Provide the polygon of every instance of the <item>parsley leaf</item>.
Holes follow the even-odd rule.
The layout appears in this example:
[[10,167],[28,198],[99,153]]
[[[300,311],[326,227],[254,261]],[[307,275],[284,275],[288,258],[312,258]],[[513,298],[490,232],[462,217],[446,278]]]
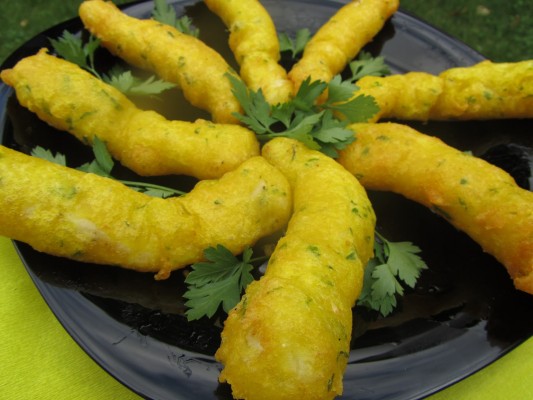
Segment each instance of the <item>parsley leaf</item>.
[[188,300],[185,304],[189,309],[185,312],[189,321],[199,319],[204,316],[212,317],[221,306],[226,313],[236,306],[240,299],[240,295],[247,285],[253,281],[251,260],[252,252],[251,248],[246,248],[242,255],[242,261],[233,255],[228,249],[221,245],[210,247],[204,251],[204,256],[209,261],[196,263],[191,266],[192,270],[185,279],[188,289],[184,296]]
[[199,35],[199,29],[195,28],[192,24],[191,19],[186,15],[179,18],[177,17],[176,10],[170,5],[166,3],[166,0],[154,0],[154,8],[152,12],[152,18],[155,20],[167,25],[169,25],[177,29],[181,32],[188,35],[196,37],[200,36]]
[[[108,178],[114,179],[131,188],[132,189],[154,197],[165,198],[178,195],[183,195],[185,192],[159,185],[146,182],[140,182],[117,179],[113,177],[111,173],[114,166],[114,162],[104,142],[96,136],[93,141],[93,153],[96,158],[92,161],[84,164],[76,169],[84,172],[91,173]],[[60,153],[53,154],[50,150],[37,146],[31,151],[31,155],[63,166],[67,166],[66,157]]]
[[100,40],[91,35],[86,43],[83,42],[82,38],[71,33],[65,30],[58,39],[49,39],[55,52],[61,57],[68,61],[73,63],[90,72],[95,76],[100,77],[95,68],[94,61],[94,53],[100,44]]
[[[233,93],[241,105],[245,114],[237,113],[233,114],[237,119],[254,131],[260,141],[265,142],[276,137],[288,137],[301,141],[310,148],[318,150],[334,158],[338,155],[337,151],[343,149],[354,140],[354,134],[347,126],[349,122],[361,122],[370,119],[379,109],[372,96],[360,96],[353,98],[353,93],[359,89],[349,82],[342,82],[340,76],[333,79],[329,84],[319,81],[311,81],[309,77],[303,81],[296,95],[287,102],[271,106],[266,100],[261,90],[255,91],[248,89],[242,81],[232,75],[226,74],[231,83]],[[319,104],[318,99],[327,88],[328,94],[327,100]],[[340,115],[342,119],[336,116]]]
[[282,52],[286,51],[290,52],[293,59],[294,59],[301,53],[302,53],[306,45],[309,41],[311,37],[311,34],[308,28],[304,28],[297,31],[294,40],[288,34],[284,33],[279,34],[280,51]]
[[159,79],[154,76],[150,76],[145,80],[133,76],[131,72],[124,69],[118,66],[113,67],[108,74],[101,74],[96,70],[94,61],[95,53],[100,44],[100,40],[91,35],[86,43],[78,36],[75,35],[65,30],[59,39],[49,39],[55,51],[58,55],[66,60],[75,64],[88,71],[98,78],[111,85],[127,95],[154,95],[162,92],[175,86],[175,85]]
[[[354,140],[354,132],[345,128],[345,123],[339,124],[339,121],[334,116],[332,110],[325,110],[322,115],[321,125],[319,130],[313,135],[322,142],[322,151],[324,148],[341,150]],[[335,154],[330,156],[335,157]]]
[[53,154],[50,150],[38,146],[34,148],[33,148],[31,152],[31,155],[35,157],[43,159],[54,163],[59,165],[66,166],[66,156],[60,153]]
[[270,112],[270,105],[266,100],[261,90],[256,92],[247,90],[248,89],[242,80],[231,74],[226,74],[232,86],[232,92],[241,105],[245,113],[244,115],[239,113],[234,114],[239,120],[250,127],[255,132],[260,135],[267,133],[271,133],[270,126],[276,122],[276,119],[271,117]]
[[177,20],[176,24],[176,28],[181,32],[188,35],[195,37],[199,37],[199,29],[193,26],[192,21],[188,16],[184,15]]
[[384,61],[384,57],[380,56],[373,58],[369,52],[361,51],[359,57],[355,60],[349,63],[349,67],[352,74],[351,78],[348,80],[351,82],[355,82],[360,79],[364,76],[384,76],[390,74],[391,72],[389,68]]
[[361,122],[366,122],[372,116],[379,112],[379,107],[373,96],[364,95],[353,97],[353,93],[360,89],[348,81],[342,81],[340,76],[336,75],[328,84],[328,98],[322,107],[338,112],[345,117],[352,123]]
[[144,80],[133,75],[131,71],[125,70],[119,66],[114,66],[107,75],[103,75],[102,79],[107,83],[113,86],[126,95],[154,95],[159,94],[166,90],[173,88],[176,85],[157,78],[153,75]]
[[421,250],[416,246],[409,242],[388,242],[388,264],[390,267],[392,272],[397,276],[408,286],[412,288],[415,286],[421,270],[426,269],[426,265],[422,259],[417,255]]
[[[184,295],[187,300],[185,304],[189,309],[185,312],[189,321],[196,320],[206,316],[210,318],[221,308],[227,313],[239,302],[241,294],[248,284],[253,281],[252,271],[254,267],[253,262],[266,259],[267,256],[252,259],[252,251],[249,247],[243,252],[241,260],[234,256],[228,249],[221,245],[205,249],[204,254],[207,261],[191,265],[192,270],[185,279],[188,288]],[[357,304],[379,312],[385,317],[393,312],[397,305],[398,298],[404,294],[405,286],[414,287],[420,274],[427,266],[417,254],[421,249],[408,242],[390,242],[376,231],[375,257],[370,260],[365,270],[363,288]]]
[[313,111],[314,106],[316,101],[328,86],[327,83],[320,81],[312,81],[308,78],[303,81],[296,95],[292,100],[294,104],[296,109],[304,111]]
[[427,269],[427,265],[418,255],[421,249],[409,242],[390,242],[376,231],[375,252],[375,256],[369,262],[365,269],[365,273],[362,291],[357,304],[380,312],[384,316],[390,315],[397,305],[397,297],[403,295],[405,286],[412,288],[415,286],[422,270]]
[[111,177],[111,171],[114,165],[114,162],[110,154],[107,149],[105,143],[95,136],[93,140],[93,145],[92,147],[95,158],[92,162],[84,164],[77,169],[82,171],[96,174],[102,176],[107,177]]

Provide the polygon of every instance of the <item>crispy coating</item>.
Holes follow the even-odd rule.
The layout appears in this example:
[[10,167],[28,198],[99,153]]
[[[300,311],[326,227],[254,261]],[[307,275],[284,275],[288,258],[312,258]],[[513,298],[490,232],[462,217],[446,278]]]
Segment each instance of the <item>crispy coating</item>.
[[286,234],[278,243],[263,277],[249,285],[239,305],[228,314],[222,334],[222,343],[215,357],[225,365],[219,379],[231,384],[234,397],[252,400],[261,399],[331,399],[342,393],[342,379],[349,355],[352,324],[352,308],[362,288],[363,269],[373,252],[375,216],[365,191],[353,176],[332,159],[316,151],[310,150],[301,143],[290,139],[278,138],[267,143],[263,149],[263,156],[286,175],[293,189],[294,209]]
[[380,77],[365,76],[356,83],[360,90],[356,92],[356,96],[363,95],[370,95],[375,99],[380,109],[376,115],[372,118],[373,123],[385,118],[395,118],[409,120],[427,120],[431,110],[436,103],[443,90],[443,84],[441,79],[437,76],[421,72],[411,72],[407,73]]
[[303,55],[300,61],[294,65],[288,75],[293,82],[295,93],[299,88],[302,82],[309,77],[313,80],[328,82],[336,75],[340,73],[346,66],[359,52],[382,28],[386,21],[395,13],[399,6],[399,0],[353,0],[338,10],[314,35],[305,47]]
[[494,63],[486,60],[473,66],[447,69],[437,76],[421,72],[414,72],[384,77],[364,77],[356,83],[361,89],[358,94],[373,95],[381,109],[375,119],[386,118],[409,120],[472,120],[514,118],[533,118],[533,60],[513,63]]
[[268,12],[258,0],[203,0],[209,9],[219,16],[229,30],[229,44],[240,67],[240,75],[249,88],[255,91],[261,89],[267,101],[272,105],[289,101],[292,92],[292,85],[284,68],[278,64],[280,57],[279,41],[274,24]]
[[209,112],[216,123],[237,123],[232,113],[240,111],[240,105],[233,95],[230,83],[225,74],[234,73],[221,55],[198,39],[182,33],[173,27],[153,20],[141,20],[127,15],[119,10],[113,3],[100,0],[86,0],[80,5],[79,14],[86,28],[95,36],[101,40],[102,45],[112,53],[134,66],[155,72],[160,77],[179,86],[183,91],[185,98],[193,105]]
[[84,143],[91,144],[95,136],[105,142],[111,154],[124,165],[141,175],[148,176],[174,174],[182,174],[204,179],[217,178],[234,169],[245,160],[259,154],[259,145],[253,132],[241,126],[230,124],[218,124],[203,120],[192,122],[167,120],[157,112],[140,110],[118,90],[71,63],[50,55],[43,49],[37,55],[21,59],[13,69],[2,71],[1,78],[9,85],[14,87],[20,104],[34,112],[43,120],[58,129],[70,132]]
[[444,144],[440,139],[422,134],[407,126],[391,123],[357,124],[350,126],[356,133],[356,141],[341,152],[338,161],[368,189],[393,191],[430,208],[473,239],[488,253],[492,255],[505,266],[518,289],[533,294],[533,193],[519,187],[508,173],[480,159]]
[[284,176],[261,157],[253,157],[218,180],[206,180],[199,182],[189,194],[176,198],[160,199],[131,190],[117,181],[65,167],[0,146],[0,235],[28,243],[38,251],[79,261],[119,266],[142,272],[155,272],[158,279],[167,278],[171,271],[201,260],[205,248],[221,244],[236,254],[262,237],[280,229],[287,223],[291,208],[291,196],[289,184]]

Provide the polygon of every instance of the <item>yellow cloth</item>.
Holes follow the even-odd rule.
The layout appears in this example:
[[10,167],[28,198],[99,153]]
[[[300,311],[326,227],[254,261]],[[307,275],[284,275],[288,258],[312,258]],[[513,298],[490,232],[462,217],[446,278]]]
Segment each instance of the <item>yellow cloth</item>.
[[[0,236],[0,399],[15,400],[52,400],[61,399],[78,400],[141,400],[138,396],[115,380],[102,369],[87,355],[78,346],[57,321],[36,289],[21,263],[10,240]],[[430,400],[508,400],[533,399],[533,337],[499,360],[470,377],[432,396]]]

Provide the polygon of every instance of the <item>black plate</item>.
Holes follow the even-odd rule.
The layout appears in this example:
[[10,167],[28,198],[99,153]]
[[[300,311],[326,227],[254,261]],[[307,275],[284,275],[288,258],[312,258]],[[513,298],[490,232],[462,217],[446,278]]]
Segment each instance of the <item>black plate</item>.
[[[533,321],[528,316],[533,305],[533,297],[515,290],[503,267],[481,251],[477,244],[423,207],[389,193],[370,193],[378,216],[378,227],[390,240],[411,240],[420,246],[430,269],[425,271],[416,290],[409,292],[401,302],[399,311],[387,318],[380,318],[355,308],[354,339],[345,378],[344,399],[415,399],[429,395],[465,377],[492,362],[531,336],[533,332]],[[179,271],[165,282],[155,282],[152,276],[103,266],[91,266],[38,253],[25,244],[15,243],[21,258],[43,297],[68,332],[92,358],[113,376],[137,393],[149,399],[231,399],[230,388],[216,382],[221,367],[212,357],[219,343],[222,316],[215,321],[186,322],[183,313],[183,276]],[[405,13],[399,11],[366,49],[375,54],[383,54],[395,73],[416,70],[437,73],[450,67],[471,65],[484,58],[461,43]],[[3,85],[0,89],[0,138],[3,144],[27,152],[38,144],[67,154],[73,165],[79,165],[90,156],[90,151],[68,135],[56,132],[19,105],[10,89]],[[439,136],[453,146],[482,155],[501,145],[514,144],[533,147],[532,120],[506,121],[410,124],[421,131]],[[271,13],[279,30],[291,33],[302,27],[317,28],[346,1],[298,0],[285,1],[265,0],[264,4]],[[195,1],[176,1],[177,10],[190,14],[203,32],[203,39],[231,59],[226,43],[226,32],[217,18],[210,15],[202,4],[189,7]],[[11,67],[19,58],[35,53],[40,47],[49,45],[47,37],[57,37],[65,28],[75,33],[81,30],[80,20],[74,19],[49,30],[31,40],[12,55],[1,68]],[[165,104],[173,107],[165,109],[160,101],[150,104],[171,117],[193,118],[191,109],[176,113],[183,101],[176,91],[168,94]],[[141,2],[126,7],[125,12],[138,17],[149,17],[152,2]],[[104,51],[97,56],[102,69],[116,61]]]

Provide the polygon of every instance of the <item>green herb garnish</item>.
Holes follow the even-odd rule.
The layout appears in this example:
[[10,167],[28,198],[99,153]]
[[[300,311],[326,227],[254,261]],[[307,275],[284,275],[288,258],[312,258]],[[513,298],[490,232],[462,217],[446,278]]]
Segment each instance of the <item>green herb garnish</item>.
[[[252,252],[251,248],[244,251],[241,261],[222,245],[217,245],[216,249],[212,247],[205,250],[204,254],[207,262],[193,264],[192,269],[185,281],[189,287],[183,296],[188,300],[185,304],[189,309],[186,314],[189,321],[201,318],[205,316],[209,318],[215,314],[221,304],[224,311],[228,313],[239,301],[242,293],[248,284],[254,281],[251,272],[254,268],[252,263],[259,260],[265,260],[267,256],[251,260]],[[403,295],[405,286],[414,288],[422,270],[427,269],[426,263],[417,255],[421,249],[409,242],[390,242],[376,231],[375,252],[375,257],[371,259],[365,269],[363,288],[357,304],[386,316],[393,312],[397,305],[397,297]]]
[[370,53],[363,51],[361,51],[357,59],[349,63],[349,68],[351,72],[352,76],[348,80],[353,83],[357,82],[360,79],[365,76],[382,76],[389,75],[391,72],[389,67],[385,63],[384,56],[372,57]]
[[311,37],[311,34],[308,28],[304,28],[297,31],[294,39],[285,33],[281,33],[278,37],[280,46],[280,51],[283,52],[287,51],[291,53],[291,57],[294,59],[301,53],[302,53],[306,45],[309,41]]
[[68,61],[77,65],[91,73],[98,78],[111,85],[125,94],[144,95],[154,95],[162,92],[175,86],[175,85],[152,76],[144,80],[133,76],[131,72],[117,66],[111,69],[108,74],[104,75],[100,74],[96,69],[94,60],[96,50],[99,48],[100,40],[91,35],[86,43],[78,36],[75,35],[65,30],[59,39],[49,39],[52,45],[54,50],[59,56]]
[[[319,150],[328,155],[335,158],[338,150],[343,149],[354,140],[354,132],[347,128],[348,123],[364,122],[372,118],[379,110],[374,98],[370,96],[361,96],[353,97],[358,88],[349,82],[341,81],[340,76],[333,79],[328,83],[306,79],[302,84],[296,96],[288,102],[271,106],[266,100],[261,90],[255,91],[249,90],[242,81],[229,74],[226,74],[232,85],[234,94],[244,110],[244,114],[234,113],[235,117],[256,133],[259,140],[265,142],[276,137],[288,137],[301,141],[312,149]],[[317,99],[327,90],[329,95],[324,102],[317,104]],[[343,119],[338,118],[339,113]]]
[[113,67],[110,72],[102,77],[105,82],[113,86],[126,95],[156,95],[162,93],[162,92],[177,86],[164,80],[156,79],[154,75],[153,75],[144,80],[133,75],[131,71],[125,70],[122,67],[118,66]]
[[59,56],[68,61],[75,64],[88,71],[100,78],[99,73],[95,70],[94,57],[96,51],[100,45],[100,40],[91,35],[86,43],[83,42],[82,38],[71,33],[65,30],[58,39],[49,39],[52,45],[54,50]]
[[376,239],[374,248],[375,252],[374,258],[366,265],[363,288],[357,304],[379,312],[384,316],[389,315],[397,305],[397,297],[403,295],[405,286],[414,288],[422,270],[427,269],[427,265],[418,255],[420,248],[409,242],[390,242],[376,231]]
[[239,303],[242,291],[254,280],[251,272],[253,268],[252,249],[248,248],[244,250],[241,260],[234,256],[228,249],[221,245],[210,247],[204,251],[204,257],[209,261],[192,264],[192,270],[185,279],[188,289],[184,295],[188,301],[184,304],[189,308],[186,312],[187,319],[190,321],[199,319],[205,316],[209,318],[213,316],[222,304],[223,311],[228,312]]
[[177,29],[181,32],[188,35],[196,37],[200,36],[199,35],[199,29],[195,28],[192,23],[191,19],[185,15],[179,18],[178,18],[175,10],[172,6],[167,4],[165,0],[154,0],[154,8],[152,12],[152,18],[157,21],[167,25],[169,25]]
[[[78,167],[77,169],[84,172],[91,173],[116,180],[129,187],[135,190],[154,197],[166,198],[168,197],[186,194],[178,190],[146,182],[141,182],[117,179],[113,177],[111,173],[114,166],[114,162],[104,142],[95,136],[92,148],[95,159]],[[31,155],[63,166],[67,166],[66,161],[66,157],[60,153],[53,154],[50,150],[37,146],[32,150]]]
[[64,154],[58,153],[54,154],[49,150],[39,146],[36,147],[31,150],[31,155],[54,163],[59,165],[66,166],[66,158]]

